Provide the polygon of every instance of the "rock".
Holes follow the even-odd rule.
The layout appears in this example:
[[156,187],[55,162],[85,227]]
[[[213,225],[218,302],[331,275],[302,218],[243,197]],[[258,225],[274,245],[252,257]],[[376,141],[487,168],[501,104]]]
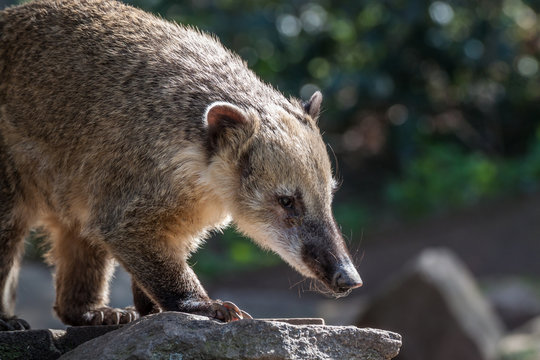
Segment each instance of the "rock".
[[221,323],[198,315],[170,312],[146,316],[140,320],[85,343],[62,356],[61,360],[108,359],[205,359],[209,358],[216,359],[354,359],[373,360],[392,359],[398,354],[401,343],[400,335],[382,330],[370,329],[361,329],[351,326],[295,325],[274,321],[252,320],[244,320],[227,323]]
[[325,323],[324,319],[320,318],[265,318],[267,319],[261,318],[263,319],[258,319],[256,320],[270,321],[274,321],[287,323],[293,325],[325,325]]
[[56,330],[46,329],[42,330],[10,331],[0,332],[0,360],[13,360],[17,359],[26,360],[51,360],[59,358],[62,354],[75,348],[81,344],[89,340],[102,335],[110,331],[118,329],[120,326],[89,326],[85,327],[71,327],[66,330]]
[[487,360],[496,358],[497,344],[502,335],[502,325],[479,290],[472,276],[459,259],[447,249],[432,249],[424,251],[414,260],[406,266],[399,278],[395,279],[374,299],[357,321],[357,326],[367,326],[380,327],[401,333],[404,337],[404,345],[400,353],[399,359],[404,360]]
[[[177,359],[206,358],[229,359],[241,357],[247,359],[278,359],[282,358],[299,359],[310,358],[333,359],[391,359],[398,353],[402,338],[398,334],[372,329],[359,329],[351,326],[347,327],[323,326],[323,319],[313,318],[299,318],[256,320],[248,320],[225,324],[200,316],[178,313],[163,313],[141,319],[139,322],[123,326],[101,326],[69,327],[65,330],[37,330],[6,332],[0,332],[0,360],[54,360],[73,349],[62,358],[73,359],[119,359],[126,358],[147,359]],[[110,332],[115,334],[111,337],[100,337]],[[92,339],[87,346],[78,346]]]
[[59,334],[50,330],[27,330],[29,331],[5,332],[0,332],[0,359],[5,360],[25,359],[34,360],[42,360],[57,359],[62,353],[60,349],[56,346],[55,340]]

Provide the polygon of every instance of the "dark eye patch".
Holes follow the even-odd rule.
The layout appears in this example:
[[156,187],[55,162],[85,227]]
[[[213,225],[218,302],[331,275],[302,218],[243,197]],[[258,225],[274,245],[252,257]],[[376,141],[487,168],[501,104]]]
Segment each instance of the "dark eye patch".
[[279,204],[284,208],[287,209],[292,209],[294,206],[294,197],[290,196],[279,196],[278,199]]

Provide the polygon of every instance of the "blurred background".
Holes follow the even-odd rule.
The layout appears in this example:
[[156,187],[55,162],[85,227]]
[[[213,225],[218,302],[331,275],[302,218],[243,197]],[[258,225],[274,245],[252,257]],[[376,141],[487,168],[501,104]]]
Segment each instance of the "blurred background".
[[[304,280],[275,256],[260,250],[231,229],[212,237],[190,260],[212,297],[232,300],[256,317],[321,316],[329,323],[381,327],[400,332],[404,338],[402,359],[445,359],[444,355],[413,351],[413,340],[427,325],[417,324],[412,328],[368,315],[389,296],[399,302],[393,291],[409,277],[422,271],[423,257],[436,253],[435,269],[440,269],[446,255],[465,275],[486,308],[489,326],[496,329],[491,346],[484,340],[469,340],[483,349],[469,358],[540,359],[540,336],[530,324],[540,313],[540,17],[540,2],[532,0],[451,1],[401,0],[366,0],[360,1],[260,0],[250,2],[235,0],[135,0],[127,2],[179,23],[190,24],[217,35],[226,46],[236,51],[261,78],[287,94],[307,99],[318,89],[325,95],[320,122],[341,186],[335,197],[334,212],[366,284],[345,299],[333,300],[316,293],[308,280]],[[21,277],[18,312],[36,327],[62,326],[50,317],[53,294],[49,270],[42,266],[34,242],[29,242],[26,265]],[[123,307],[131,302],[128,275],[119,272],[113,286],[113,304]],[[513,350],[517,343],[507,339],[516,336],[538,336],[529,348]],[[444,296],[444,288],[454,280],[433,278],[426,282]],[[405,295],[422,305],[424,297],[415,285]],[[440,303],[456,314],[464,308],[445,300]],[[459,326],[468,335],[475,333],[465,325]],[[484,313],[476,308],[465,318]],[[425,313],[442,324],[437,314]],[[457,284],[450,294],[461,291]]]

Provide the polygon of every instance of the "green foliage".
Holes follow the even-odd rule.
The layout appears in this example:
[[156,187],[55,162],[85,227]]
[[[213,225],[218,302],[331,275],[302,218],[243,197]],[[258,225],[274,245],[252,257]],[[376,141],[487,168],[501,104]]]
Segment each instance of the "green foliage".
[[488,197],[498,193],[500,187],[498,176],[501,170],[497,163],[479,153],[472,155],[467,154],[456,146],[439,144],[426,147],[424,154],[413,161],[406,169],[402,180],[390,184],[388,188],[388,196],[390,201],[398,207],[405,216],[416,217],[427,213],[440,211],[476,203],[479,199]]
[[191,258],[190,262],[197,273],[202,275],[211,277],[217,275],[221,275],[248,268],[254,268],[274,265],[281,261],[276,255],[265,251],[256,246],[252,241],[246,238],[237,232],[232,228],[227,228],[221,236],[215,236],[211,244],[209,244],[195,253]]
[[350,238],[360,238],[363,231],[371,225],[372,221],[369,209],[355,202],[347,202],[336,204],[334,211],[337,223],[341,226],[341,230],[345,237]]
[[436,144],[426,146],[422,155],[416,158],[407,166],[402,179],[391,183],[388,187],[387,192],[388,199],[401,213],[405,217],[414,218],[428,214],[441,212],[477,203],[478,201],[509,194],[526,193],[536,191],[540,180],[540,130],[539,130],[526,156],[519,158],[491,158],[481,153],[470,154],[455,145],[447,144]]

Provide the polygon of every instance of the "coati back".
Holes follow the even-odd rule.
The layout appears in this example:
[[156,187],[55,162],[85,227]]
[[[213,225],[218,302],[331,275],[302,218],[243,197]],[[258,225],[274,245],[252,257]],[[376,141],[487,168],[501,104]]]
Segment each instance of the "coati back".
[[[273,250],[304,275],[318,279],[335,294],[342,295],[361,284],[331,212],[333,181],[329,158],[316,123],[323,95],[317,93],[306,103],[287,98],[257,78],[239,57],[223,47],[216,39],[197,30],[173,24],[113,0],[43,0],[0,11],[0,250],[0,328],[21,330],[29,325],[13,316],[14,294],[23,239],[31,227],[42,224],[50,233],[51,249],[47,259],[56,266],[56,312],[62,321],[71,325],[124,323],[151,312],[172,310],[199,313],[228,322],[248,315],[231,303],[210,299],[186,261],[210,230],[222,228],[231,222],[262,247]],[[132,275],[135,309],[113,309],[108,307],[108,284],[115,259]]]

